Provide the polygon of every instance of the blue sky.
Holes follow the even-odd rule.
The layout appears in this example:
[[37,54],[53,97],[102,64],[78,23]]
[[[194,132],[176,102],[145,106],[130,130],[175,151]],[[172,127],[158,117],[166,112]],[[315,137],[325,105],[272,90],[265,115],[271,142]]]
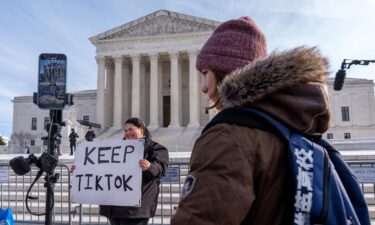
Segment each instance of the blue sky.
[[[339,68],[344,58],[357,59],[375,59],[375,0],[364,0],[358,1],[346,0],[214,0],[94,0],[0,0],[0,131],[0,135],[10,136],[12,129],[12,123],[13,105],[11,101],[15,96],[30,94],[37,90],[37,71],[39,54],[53,52],[66,54],[68,58],[68,73],[67,86],[68,90],[75,90],[96,89],[97,66],[95,60],[95,49],[88,38],[158,10],[163,9],[219,21],[224,21],[246,15],[253,18],[266,35],[268,44],[268,51],[276,50],[283,50],[301,45],[318,46],[321,50],[330,60],[332,77]],[[347,72],[349,77],[375,79],[375,63],[368,66],[354,66]]]

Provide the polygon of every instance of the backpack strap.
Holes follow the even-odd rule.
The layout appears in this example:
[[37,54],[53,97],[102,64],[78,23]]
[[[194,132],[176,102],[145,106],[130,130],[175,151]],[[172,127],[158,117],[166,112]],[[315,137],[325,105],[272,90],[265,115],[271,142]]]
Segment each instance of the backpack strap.
[[313,141],[320,145],[326,149],[328,153],[333,153],[331,152],[335,153],[340,154],[335,148],[334,146],[330,144],[327,140],[320,138],[322,139],[320,139]]
[[[309,197],[312,191],[308,189],[298,189],[299,193],[297,196],[297,176],[299,174],[303,177],[307,177],[311,176],[311,165],[314,162],[313,185],[314,201],[308,206],[310,210],[309,217],[313,223],[326,224],[347,224],[347,217],[356,225],[363,224],[370,224],[368,209],[360,187],[349,167],[341,157],[339,152],[319,134],[311,134],[301,133],[290,129],[286,126],[264,113],[254,108],[237,107],[225,109],[218,113],[207,125],[202,132],[203,133],[213,126],[220,123],[227,123],[259,129],[282,136],[288,145],[289,162],[295,188],[292,192],[296,194],[293,199],[299,198],[303,195]],[[305,211],[301,211],[301,207],[296,207],[292,204],[294,211],[294,216],[298,214],[303,216]],[[247,224],[250,217],[248,215],[241,224]],[[312,156],[308,150],[315,151]],[[308,163],[304,166],[300,165],[301,162]],[[313,161],[307,158],[313,156]],[[337,199],[342,199],[338,203]],[[356,217],[360,214],[360,218]]]
[[240,107],[238,108],[228,108],[224,109],[217,114],[204,128],[202,131],[202,134],[208,130],[210,128],[217,124],[223,123],[236,124],[236,125],[250,127],[260,129],[268,132],[275,133],[277,132],[271,124],[266,121],[263,117],[258,114],[257,114],[252,111],[248,111],[247,108]]
[[256,117],[262,118],[262,120],[267,122],[273,126],[278,132],[280,134],[287,140],[289,140],[290,136],[290,132],[289,128],[288,128],[276,120],[264,113],[260,111],[253,108],[244,108],[244,109],[252,114],[258,116]]
[[221,123],[226,123],[249,127],[263,130],[272,133],[280,135],[286,140],[288,141],[290,137],[290,131],[287,127],[271,117],[264,113],[254,108],[248,107],[238,107],[236,108],[227,108],[219,112],[205,127],[202,132],[202,134],[210,128],[215,125]]
[[[286,126],[280,122],[274,119],[270,116],[254,108],[237,107],[239,108],[231,108],[225,109],[218,113],[204,129],[202,132],[203,133],[211,127],[219,123],[227,123],[259,129],[278,135],[284,139],[288,149],[287,153],[292,177],[294,184],[292,193],[296,193],[296,189],[293,189],[297,186],[296,179],[299,167],[297,156],[294,150],[296,149],[294,145],[301,147],[306,146],[306,149],[310,148],[311,144],[315,141],[320,140],[321,136],[320,134],[313,134],[309,135],[299,133],[291,130]],[[324,207],[326,202],[315,201],[314,208],[319,208],[315,211],[324,212],[317,216],[319,221],[323,221],[325,217],[326,207]],[[294,210],[291,210],[294,218],[294,213],[299,213],[300,208],[295,208],[293,202],[289,206]],[[299,171],[307,177],[309,172],[310,171]],[[294,195],[290,198],[294,200],[296,197]],[[242,224],[246,223],[248,218],[245,219]],[[320,159],[323,163],[323,158]],[[306,139],[300,138],[305,137]]]
[[[274,130],[276,128],[279,134],[280,134],[288,141],[289,141],[291,134],[291,129],[286,126],[280,122],[276,120],[267,114],[260,111],[256,109],[252,108],[248,107],[250,108],[242,108],[245,110],[253,114],[258,116],[263,119],[263,122],[266,122],[271,124]],[[331,150],[336,151],[334,147],[326,141],[322,139],[322,134],[320,133],[301,133],[297,131],[293,130],[294,133],[297,133],[313,142],[314,142],[326,148],[326,147],[330,149]]]

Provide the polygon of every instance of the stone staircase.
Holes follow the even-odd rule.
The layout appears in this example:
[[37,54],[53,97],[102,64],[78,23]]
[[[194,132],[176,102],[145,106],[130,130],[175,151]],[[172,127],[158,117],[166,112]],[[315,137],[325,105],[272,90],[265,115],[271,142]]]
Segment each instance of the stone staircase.
[[[171,152],[191,152],[195,141],[201,133],[202,129],[201,127],[193,128],[186,127],[176,128],[166,128],[160,127],[162,128],[150,129],[154,141],[161,143]],[[112,139],[117,140],[121,140],[123,137],[123,130],[120,128],[116,128],[112,127],[98,134],[96,140],[110,140]]]

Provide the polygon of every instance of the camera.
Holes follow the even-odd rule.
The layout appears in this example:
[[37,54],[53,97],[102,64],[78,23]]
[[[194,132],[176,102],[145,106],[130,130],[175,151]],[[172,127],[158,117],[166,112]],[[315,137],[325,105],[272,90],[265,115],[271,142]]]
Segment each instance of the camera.
[[35,163],[36,166],[42,171],[47,173],[51,173],[57,165],[58,159],[52,155],[46,152],[43,152],[41,156],[38,159],[34,154],[30,154],[29,157],[25,158],[22,156],[17,157],[10,160],[10,165],[14,172],[18,175],[23,175],[29,172],[31,169],[30,165]]

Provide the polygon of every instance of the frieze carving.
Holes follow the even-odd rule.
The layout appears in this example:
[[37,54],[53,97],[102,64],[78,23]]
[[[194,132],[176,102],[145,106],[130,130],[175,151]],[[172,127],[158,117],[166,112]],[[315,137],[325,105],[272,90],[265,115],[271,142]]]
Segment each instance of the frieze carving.
[[209,34],[205,32],[206,33],[190,33],[181,35],[167,36],[150,36],[146,38],[119,39],[111,39],[104,42],[98,42],[95,44],[97,48],[97,53],[100,52],[115,51],[127,49],[126,50],[136,49],[136,46],[143,45],[148,45],[153,46],[158,45],[159,42],[164,43],[170,41],[187,41],[191,42],[193,40],[197,40],[193,42],[197,44],[202,44],[209,36]]
[[101,40],[137,37],[157,35],[167,34],[184,33],[201,32],[208,31],[212,31],[215,29],[215,25],[205,24],[200,22],[194,21],[162,15],[157,17],[135,25],[121,31],[105,37]]

